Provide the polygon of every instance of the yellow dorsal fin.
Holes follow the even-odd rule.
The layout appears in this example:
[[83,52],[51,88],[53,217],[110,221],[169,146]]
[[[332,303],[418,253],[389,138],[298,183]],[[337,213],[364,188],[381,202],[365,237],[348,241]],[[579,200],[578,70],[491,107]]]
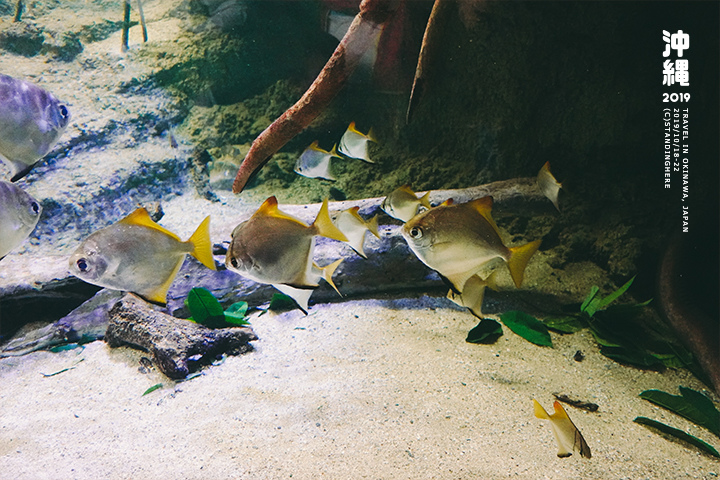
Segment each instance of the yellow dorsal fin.
[[347,238],[332,222],[329,215],[328,203],[328,199],[325,198],[316,218],[312,225],[312,227],[316,229],[317,235],[325,236],[325,237],[340,241],[347,242]]
[[566,412],[562,404],[555,400],[553,404],[553,406],[555,411],[552,417],[559,419],[568,419],[569,421],[569,417]]
[[375,215],[368,221],[366,223],[368,229],[376,238],[380,238],[378,227],[378,222],[377,215]]
[[131,225],[141,226],[159,231],[180,242],[181,240],[177,235],[169,231],[158,224],[151,219],[146,209],[142,207],[140,207],[122,219],[117,223],[121,223]]
[[[430,191],[428,191],[421,197],[419,199],[420,204],[425,207],[429,209],[431,208],[431,203],[430,205],[429,199]],[[448,200],[452,203],[452,198]]]
[[337,149],[337,144],[334,144],[332,148],[329,153],[330,153],[331,156],[339,158],[343,158]]
[[414,191],[412,189],[410,184],[405,184],[397,188],[398,191],[402,191],[410,194],[414,196],[416,195]]
[[317,140],[313,141],[310,146],[306,148],[308,148],[308,149],[322,152],[326,152],[320,148]]
[[543,419],[550,419],[550,417],[543,407],[542,406],[537,400],[533,399],[534,409],[534,413],[536,417],[536,418]]
[[272,196],[267,199],[263,203],[255,213],[253,216],[257,215],[274,217],[275,218],[280,218],[292,221],[307,227],[307,224],[303,222],[297,218],[291,215],[285,213],[279,210],[277,200],[275,196]]
[[332,280],[332,276],[339,265],[342,263],[343,259],[339,259],[331,264],[321,268],[322,272],[322,278],[331,285],[336,292],[342,297],[342,295]]
[[190,254],[198,260],[204,265],[212,270],[216,270],[215,263],[212,253],[212,243],[210,237],[209,230],[210,216],[207,216],[199,225],[188,241],[193,244],[193,250]]
[[352,121],[349,125],[347,130],[358,134],[360,135],[364,135],[362,133],[357,130],[355,121]]
[[490,196],[486,196],[481,198],[470,201],[468,204],[478,211],[488,222],[494,230],[500,238],[500,233],[498,228],[492,217],[491,213],[493,202],[493,198]]
[[454,200],[451,198],[450,198],[446,200],[439,205],[437,206],[450,206],[454,204]]
[[530,259],[540,246],[542,239],[537,240],[521,246],[509,248],[511,254],[508,263],[508,267],[514,283],[519,288],[522,283],[525,269]]

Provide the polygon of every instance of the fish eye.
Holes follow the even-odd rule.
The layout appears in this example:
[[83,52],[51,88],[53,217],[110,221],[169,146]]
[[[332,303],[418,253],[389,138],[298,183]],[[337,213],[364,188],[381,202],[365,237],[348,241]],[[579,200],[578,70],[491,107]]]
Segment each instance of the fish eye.
[[423,233],[423,232],[422,228],[416,226],[411,228],[409,233],[412,238],[418,239],[422,237]]
[[60,105],[59,108],[60,115],[64,118],[67,118],[69,114],[69,112],[66,106],[64,105]]
[[238,262],[236,258],[235,257],[231,257],[230,260],[231,265],[235,268],[238,268]]
[[36,202],[32,202],[30,206],[31,206],[32,211],[36,214],[38,214],[40,210],[39,204]]
[[87,271],[88,267],[88,266],[87,262],[85,258],[81,258],[77,260],[76,264],[78,268],[81,272],[83,272]]

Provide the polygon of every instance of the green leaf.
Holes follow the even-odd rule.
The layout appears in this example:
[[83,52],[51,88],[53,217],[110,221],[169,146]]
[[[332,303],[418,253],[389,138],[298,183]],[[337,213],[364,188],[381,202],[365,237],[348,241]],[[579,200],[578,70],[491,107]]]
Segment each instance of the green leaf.
[[247,302],[242,301],[233,304],[224,312],[225,320],[227,323],[235,325],[249,325],[249,322],[245,318],[248,307]]
[[681,396],[674,395],[658,390],[647,390],[641,393],[640,397],[684,417],[692,422],[709,430],[716,435],[720,437],[720,414],[710,399],[700,392],[681,386],[680,388]]
[[651,354],[642,350],[635,348],[630,348],[623,346],[607,346],[601,345],[600,349],[600,353],[609,358],[621,363],[625,363],[644,368],[660,368],[664,366],[662,361]]
[[552,341],[546,326],[541,322],[535,318],[521,311],[509,311],[501,314],[501,320],[510,330],[531,342],[538,345],[552,347]]
[[185,302],[190,312],[193,319],[196,323],[204,325],[210,328],[216,328],[224,326],[225,320],[223,309],[219,301],[215,298],[211,292],[204,288],[196,288],[191,289]]
[[655,428],[667,434],[693,445],[703,451],[716,457],[720,457],[720,453],[712,446],[706,442],[683,431],[646,417],[639,416],[634,419],[634,422]]
[[290,297],[284,294],[278,293],[274,293],[269,306],[269,310],[279,311],[292,310],[298,307],[297,306],[296,302]]
[[497,321],[486,318],[480,320],[477,326],[470,330],[465,342],[478,344],[481,343],[487,344],[495,342],[503,333],[501,325]]
[[630,287],[636,277],[634,275],[631,279],[618,289],[600,301],[597,306],[596,310],[601,310],[603,309],[615,300],[620,296]]
[[563,316],[561,317],[550,317],[542,320],[545,325],[550,329],[563,333],[574,333],[585,328],[584,322],[577,317],[573,316]]
[[[590,305],[591,301],[595,298],[599,291],[599,287],[597,286],[593,286],[590,291],[590,292],[583,302],[580,308],[581,313],[582,312],[586,312],[587,307]],[[589,316],[592,316],[592,313],[588,313]]]
[[144,396],[150,393],[163,387],[163,384],[161,383],[157,383],[159,384],[156,384],[147,389],[141,396]]

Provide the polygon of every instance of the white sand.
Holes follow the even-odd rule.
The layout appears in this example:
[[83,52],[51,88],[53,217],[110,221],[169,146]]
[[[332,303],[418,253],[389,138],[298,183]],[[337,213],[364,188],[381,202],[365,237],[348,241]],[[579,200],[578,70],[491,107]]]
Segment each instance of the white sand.
[[[147,375],[137,371],[144,353],[128,348],[111,349],[101,340],[87,345],[85,349],[58,353],[36,352],[25,357],[0,359],[0,477],[23,479],[103,479],[348,478],[408,478],[647,479],[715,478],[720,470],[719,461],[631,422],[637,414],[659,419],[717,445],[719,440],[706,431],[637,397],[642,390],[656,388],[676,393],[679,384],[697,389],[703,387],[685,371],[649,372],[622,366],[600,355],[587,331],[567,336],[553,335],[554,349],[535,346],[508,331],[493,345],[466,344],[465,333],[477,323],[474,317],[439,300],[423,298],[400,300],[363,300],[313,306],[308,317],[297,311],[254,319],[256,351],[205,369],[202,376],[176,385],[156,371]],[[554,391],[601,405],[597,414],[567,407],[568,413],[584,434],[594,457],[560,459],[548,423],[533,417],[532,398],[551,410]],[[161,381],[166,387],[142,397],[144,390]],[[578,348],[587,355],[580,364],[571,358]],[[73,369],[49,378],[41,376],[74,365]]]

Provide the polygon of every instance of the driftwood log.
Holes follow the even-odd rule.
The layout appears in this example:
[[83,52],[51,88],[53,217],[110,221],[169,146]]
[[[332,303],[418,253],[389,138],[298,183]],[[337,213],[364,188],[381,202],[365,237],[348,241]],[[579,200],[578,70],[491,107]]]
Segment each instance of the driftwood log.
[[247,326],[217,329],[211,329],[190,321],[176,318],[154,309],[151,305],[132,295],[127,295],[110,309],[108,327],[104,337],[110,348],[128,344],[140,347],[148,351],[154,356],[156,364],[164,374],[173,379],[184,379],[191,371],[195,364],[199,366],[202,358],[211,359],[223,353],[237,355],[251,351],[252,347],[249,342],[258,339],[251,328]]

